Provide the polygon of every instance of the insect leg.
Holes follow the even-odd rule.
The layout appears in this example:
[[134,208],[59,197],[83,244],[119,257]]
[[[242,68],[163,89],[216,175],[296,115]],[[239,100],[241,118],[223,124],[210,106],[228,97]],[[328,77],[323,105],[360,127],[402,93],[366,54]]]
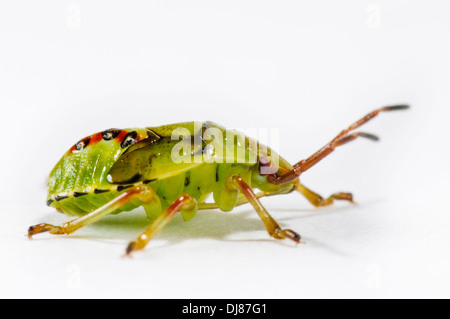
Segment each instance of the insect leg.
[[299,183],[296,190],[303,194],[310,203],[317,207],[327,206],[333,204],[334,200],[346,200],[352,203],[354,203],[352,194],[350,193],[344,193],[342,192],[336,193],[332,195],[328,198],[324,198],[318,194],[307,188],[303,185]]
[[299,243],[301,238],[299,234],[289,229],[282,229],[277,222],[273,219],[262,205],[250,186],[238,175],[232,175],[229,180],[230,186],[234,187],[240,191],[244,194],[248,201],[254,208],[258,214],[265,225],[268,232],[270,236],[279,239],[283,239],[287,238]]
[[332,140],[318,151],[308,158],[299,162],[294,165],[292,170],[287,173],[273,179],[272,183],[278,184],[282,184],[290,182],[298,178],[303,173],[334,151],[336,147],[343,145],[359,137],[368,138],[372,140],[378,140],[378,138],[370,134],[364,133],[356,133],[350,134],[348,133],[356,129],[378,115],[381,112],[399,110],[407,109],[409,105],[398,105],[394,106],[389,106],[374,110],[359,120],[355,122],[346,129],[342,131]]
[[52,234],[70,234],[82,227],[93,223],[105,216],[113,212],[128,202],[136,198],[141,199],[143,203],[149,202],[154,198],[155,194],[152,188],[145,185],[138,185],[122,193],[108,203],[86,215],[68,222],[60,226],[56,226],[49,224],[40,224],[30,227],[28,231],[28,237],[30,238],[34,235],[39,233],[48,232]]
[[195,199],[189,194],[182,194],[140,235],[137,239],[129,244],[126,250],[126,255],[130,255],[133,251],[140,250],[144,249],[145,247],[152,238],[163,229],[166,224],[173,218],[175,214],[181,210],[186,211],[195,211],[197,208],[197,204]]

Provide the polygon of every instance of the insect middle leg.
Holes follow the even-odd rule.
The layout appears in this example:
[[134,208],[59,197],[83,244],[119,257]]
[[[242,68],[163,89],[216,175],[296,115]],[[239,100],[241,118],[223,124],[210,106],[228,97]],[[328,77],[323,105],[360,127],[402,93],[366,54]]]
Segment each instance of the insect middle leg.
[[126,250],[126,255],[129,256],[133,251],[140,250],[144,249],[150,240],[166,226],[169,221],[173,218],[175,214],[181,210],[191,212],[197,210],[197,204],[195,198],[189,194],[182,194],[140,235],[137,239],[129,244]]
[[395,106],[389,106],[374,110],[359,120],[355,122],[346,129],[342,131],[332,140],[318,151],[305,160],[300,161],[294,165],[292,170],[280,176],[273,176],[272,181],[275,184],[282,184],[290,182],[298,178],[301,174],[309,169],[320,161],[334,151],[336,147],[341,146],[359,137],[368,138],[374,140],[378,140],[377,136],[365,133],[356,133],[350,134],[350,132],[356,129],[378,115],[381,112],[407,109],[409,105],[397,105]]
[[242,192],[242,194],[246,197],[248,201],[254,208],[263,222],[270,236],[279,239],[283,239],[287,238],[292,240],[296,242],[296,243],[300,243],[301,236],[292,230],[288,229],[282,229],[279,225],[270,215],[267,211],[262,205],[258,198],[255,194],[250,186],[238,175],[232,175],[227,182],[233,187]]
[[112,213],[133,199],[139,198],[144,203],[149,203],[154,199],[156,195],[152,188],[142,184],[134,187],[122,193],[111,201],[99,208],[86,215],[68,222],[60,226],[56,226],[44,223],[29,227],[28,232],[28,237],[31,239],[33,235],[40,233],[47,232],[57,235],[70,234],[82,227],[93,223],[99,220],[103,217]]

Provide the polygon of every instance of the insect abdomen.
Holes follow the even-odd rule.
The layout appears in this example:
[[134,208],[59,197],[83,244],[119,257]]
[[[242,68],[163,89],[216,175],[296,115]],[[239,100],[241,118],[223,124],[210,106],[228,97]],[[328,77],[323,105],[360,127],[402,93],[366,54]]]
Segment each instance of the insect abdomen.
[[238,192],[232,189],[231,193],[235,194],[235,198],[229,198],[230,191],[226,185],[228,177],[234,174],[238,174],[244,177],[249,183],[251,182],[252,166],[247,164],[241,164],[213,163],[211,164],[204,164],[190,170],[156,182],[156,192],[161,201],[163,208],[167,208],[175,199],[183,193],[188,193],[194,197],[198,203],[202,203],[212,192],[214,201],[222,211],[228,211],[232,210],[236,204]]

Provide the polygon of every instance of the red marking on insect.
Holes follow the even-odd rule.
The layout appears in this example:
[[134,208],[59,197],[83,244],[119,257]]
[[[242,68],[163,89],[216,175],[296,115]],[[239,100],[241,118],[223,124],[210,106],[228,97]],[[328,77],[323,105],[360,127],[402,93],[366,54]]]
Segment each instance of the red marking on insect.
[[120,142],[118,143],[122,143],[125,137],[129,132],[125,130],[123,130],[117,135],[116,139]]
[[[69,153],[72,153],[77,152],[82,150],[89,145],[95,144],[104,139],[103,136],[103,132],[99,132],[92,135],[86,137],[81,140],[72,146],[70,150],[69,149]],[[122,131],[121,134],[125,132],[126,135],[126,131]]]

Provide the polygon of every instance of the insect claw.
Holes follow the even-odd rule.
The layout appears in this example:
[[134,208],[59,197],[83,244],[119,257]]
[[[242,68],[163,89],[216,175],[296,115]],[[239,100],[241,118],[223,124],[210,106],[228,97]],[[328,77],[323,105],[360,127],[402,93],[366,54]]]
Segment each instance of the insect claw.
[[126,249],[126,251],[124,257],[130,257],[131,259],[131,253],[137,250],[139,250],[138,244],[135,242],[130,242]]
[[124,257],[131,257],[132,248],[130,247],[131,245],[132,244],[128,245],[125,252]]
[[299,243],[301,242],[301,237],[299,234],[292,230],[288,229],[282,229],[284,230],[280,230],[278,234],[276,234],[275,238],[279,239],[283,239],[287,238],[293,241],[298,244]]
[[48,232],[51,234],[57,235],[68,234],[65,229],[64,227],[56,226],[49,224],[42,223],[37,225],[31,226],[29,227],[27,237],[31,240],[32,236],[40,233]]
[[41,224],[37,225],[31,226],[28,228],[28,232],[26,236],[31,240],[33,236],[34,235],[40,233],[49,231],[48,225],[46,224]]
[[24,236],[28,237],[29,240],[31,240],[33,235],[33,226],[30,226],[26,235]]

